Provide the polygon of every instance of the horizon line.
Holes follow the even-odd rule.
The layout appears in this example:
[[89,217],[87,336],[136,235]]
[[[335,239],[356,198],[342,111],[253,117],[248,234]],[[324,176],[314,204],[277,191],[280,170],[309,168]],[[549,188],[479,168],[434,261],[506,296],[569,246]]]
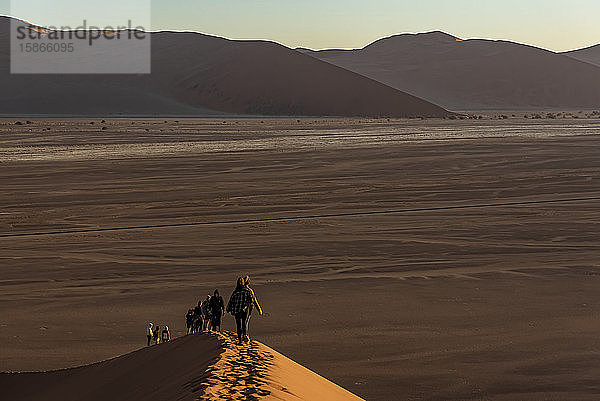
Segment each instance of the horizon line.
[[[204,32],[190,29],[172,29],[144,29],[143,32],[150,33],[191,33],[234,41],[258,41],[271,42],[293,50],[301,49],[313,51],[333,51],[337,50],[346,51],[361,50],[379,41],[403,35],[410,35],[415,36],[436,33],[441,33],[456,38],[458,43],[473,40],[481,40],[497,42],[506,42],[535,48],[551,52],[557,54],[561,54],[589,49],[600,45],[600,43],[559,51],[536,45],[524,42],[506,39],[485,37],[474,37],[462,38],[440,29],[435,30],[412,32],[405,32],[390,34],[374,40],[361,47],[333,47],[315,48],[301,45],[293,47],[276,40],[267,38],[235,38],[217,34]],[[0,13],[0,17],[5,17],[9,19],[21,21],[37,27],[49,29],[47,26],[35,24],[15,16]],[[66,29],[55,29],[59,31],[69,31]],[[134,28],[131,30],[138,30]]]

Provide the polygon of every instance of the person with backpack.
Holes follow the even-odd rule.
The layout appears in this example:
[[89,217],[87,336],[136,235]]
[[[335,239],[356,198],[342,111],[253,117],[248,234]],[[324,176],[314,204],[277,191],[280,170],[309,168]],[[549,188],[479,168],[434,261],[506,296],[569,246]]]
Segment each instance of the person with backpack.
[[244,286],[247,288],[251,295],[252,301],[249,307],[246,323],[247,331],[249,328],[249,323],[253,310],[256,309],[259,313],[259,315],[263,316],[263,312],[261,307],[257,299],[253,290],[249,285],[250,284],[250,280],[249,276],[245,276],[243,279]]
[[165,326],[165,327],[162,332],[161,339],[163,343],[168,342],[171,340],[171,335],[168,326]]
[[155,329],[153,331],[153,339],[154,344],[159,344],[160,326],[157,325]]
[[210,299],[211,322],[211,326],[213,330],[220,332],[221,324],[221,320],[224,310],[224,302],[217,289],[216,288],[213,295]]
[[244,285],[244,281],[241,276],[237,281],[237,285],[228,302],[226,311],[234,316],[236,323],[238,340],[240,344],[244,341],[249,341],[249,338],[247,334],[247,320],[249,311],[249,307],[252,302],[252,296],[248,288]]
[[153,324],[154,323],[150,322],[147,329],[147,346],[150,346],[153,336],[153,332],[152,327],[153,329]]

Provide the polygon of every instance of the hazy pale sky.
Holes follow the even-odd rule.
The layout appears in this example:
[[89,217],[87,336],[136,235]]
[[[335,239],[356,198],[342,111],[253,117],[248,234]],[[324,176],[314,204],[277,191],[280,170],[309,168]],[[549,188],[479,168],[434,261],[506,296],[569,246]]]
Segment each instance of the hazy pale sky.
[[[441,30],[462,38],[484,38],[512,40],[558,51],[574,49],[600,43],[600,0],[368,0],[302,0],[140,0],[140,4],[151,1],[152,30],[190,30],[237,39],[266,39],[276,41],[291,47],[328,48],[354,48],[361,47],[379,38],[399,33]],[[104,12],[109,12],[111,0],[99,2],[64,0],[12,0],[16,3],[29,4],[32,10],[36,1],[45,6],[37,7],[39,14],[57,14],[64,18],[88,15],[90,20]],[[0,0],[0,13],[32,20],[32,16],[16,15],[10,11],[10,0]],[[51,5],[73,1],[73,7],[47,7]]]

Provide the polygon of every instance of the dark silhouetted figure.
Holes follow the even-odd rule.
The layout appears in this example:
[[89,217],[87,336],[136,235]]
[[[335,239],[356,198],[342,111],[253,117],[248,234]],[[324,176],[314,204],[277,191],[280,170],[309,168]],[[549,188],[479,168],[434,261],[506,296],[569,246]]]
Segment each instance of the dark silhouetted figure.
[[193,330],[194,316],[194,309],[189,309],[186,315],[186,327],[187,329],[186,334],[191,334]]
[[211,328],[216,331],[220,331],[221,323],[221,319],[225,308],[223,299],[219,294],[218,290],[215,290],[213,295],[210,300],[209,304],[211,313]]
[[168,326],[165,326],[165,327],[162,332],[161,339],[161,340],[163,343],[167,342],[171,340],[171,334]]
[[155,344],[159,344],[160,338],[159,340],[160,330],[160,326],[157,325],[155,329],[153,331],[153,341]]

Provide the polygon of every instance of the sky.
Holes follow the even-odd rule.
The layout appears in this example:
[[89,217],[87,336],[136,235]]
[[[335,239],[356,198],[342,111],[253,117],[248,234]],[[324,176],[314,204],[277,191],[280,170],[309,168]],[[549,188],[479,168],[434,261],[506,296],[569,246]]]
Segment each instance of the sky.
[[[81,18],[101,20],[104,15],[109,25],[119,24],[124,17],[121,3],[139,4],[140,13],[151,16],[151,30],[189,30],[236,39],[263,39],[276,41],[290,47],[305,47],[314,49],[333,48],[360,48],[380,38],[400,33],[411,33],[441,30],[464,39],[473,38],[504,39],[533,45],[556,51],[562,51],[585,47],[600,43],[600,0],[594,0],[346,0],[126,0],[106,0],[99,2],[68,0],[12,0],[13,6],[11,11],[11,0],[0,0],[0,14],[17,16],[41,24],[57,18],[75,21]],[[141,17],[142,22],[149,18]]]

